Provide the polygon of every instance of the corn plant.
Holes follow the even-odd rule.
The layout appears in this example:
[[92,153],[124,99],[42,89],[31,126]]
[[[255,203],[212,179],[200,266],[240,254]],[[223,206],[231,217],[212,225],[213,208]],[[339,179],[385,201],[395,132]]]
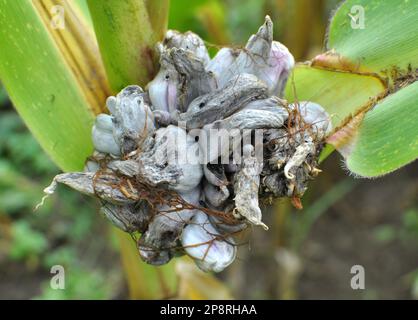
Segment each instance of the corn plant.
[[[158,56],[154,46],[165,35],[170,0],[89,0],[85,1],[45,0],[22,1],[0,0],[0,77],[16,109],[45,151],[63,171],[80,171],[94,149],[89,136],[95,115],[105,112],[105,99],[128,85],[146,85],[158,72]],[[312,101],[324,107],[331,116],[334,129],[327,139],[328,145],[322,153],[322,159],[335,149],[342,154],[346,168],[355,175],[365,177],[376,177],[397,169],[418,158],[418,87],[416,81],[418,60],[418,3],[405,1],[347,0],[334,13],[328,28],[324,52],[310,61],[296,65],[285,89],[285,97],[289,102]],[[130,238],[118,232],[121,243],[122,260],[127,274],[132,298],[153,298],[172,295],[175,290],[174,263],[160,269],[140,263]],[[196,277],[180,285],[184,288],[193,286],[200,278]],[[150,290],[152,283],[163,279],[161,288]],[[203,278],[212,283],[215,288],[219,284],[212,278]]]

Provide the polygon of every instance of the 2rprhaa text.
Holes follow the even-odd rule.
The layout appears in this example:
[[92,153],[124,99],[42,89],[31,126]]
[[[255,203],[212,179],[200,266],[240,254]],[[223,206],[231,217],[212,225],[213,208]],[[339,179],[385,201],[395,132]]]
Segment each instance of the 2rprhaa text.
[[237,305],[227,304],[206,304],[202,307],[188,306],[175,306],[168,304],[166,306],[162,306],[160,310],[160,315],[183,315],[191,317],[195,314],[212,315],[257,315],[257,312],[255,306],[250,304]]

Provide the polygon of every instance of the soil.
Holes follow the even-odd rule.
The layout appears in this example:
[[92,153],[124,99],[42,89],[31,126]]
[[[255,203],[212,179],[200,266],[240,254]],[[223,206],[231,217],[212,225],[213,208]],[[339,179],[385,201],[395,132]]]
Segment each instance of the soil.
[[[402,229],[402,214],[408,209],[418,204],[418,163],[416,162],[396,172],[375,180],[361,180],[357,187],[322,216],[313,227],[309,238],[305,242],[301,252],[304,268],[299,283],[300,298],[339,299],[375,298],[380,299],[411,299],[411,285],[408,279],[408,274],[418,269],[418,242],[414,239],[404,240],[396,238],[386,243],[378,240],[373,231],[382,224],[398,229]],[[357,263],[365,268],[365,290],[353,290],[350,285],[351,275],[350,268]],[[327,166],[333,165],[328,161]]]

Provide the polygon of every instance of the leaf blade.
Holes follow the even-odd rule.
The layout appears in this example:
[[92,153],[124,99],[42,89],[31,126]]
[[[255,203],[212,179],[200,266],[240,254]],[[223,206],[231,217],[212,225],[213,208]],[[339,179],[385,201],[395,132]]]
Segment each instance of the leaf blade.
[[148,13],[153,30],[155,33],[158,40],[162,40],[164,36],[167,29],[168,23],[168,19],[170,4],[170,0],[145,0],[145,2]]
[[418,158],[418,105],[416,101],[418,100],[418,82],[414,83],[387,97],[366,114],[358,129],[356,137],[349,153],[346,159],[347,168],[354,173],[366,177],[376,177],[393,171]]
[[60,48],[54,41],[54,35],[50,32],[51,25],[46,26],[35,2],[27,1],[12,1],[2,0],[0,4],[0,13],[2,17],[0,24],[1,31],[0,38],[1,47],[0,54],[0,77],[15,107],[43,148],[62,169],[68,171],[75,171],[81,169],[87,156],[91,154],[93,148],[89,138],[93,119],[93,109],[86,97],[85,84],[77,78],[67,59],[63,56]]
[[[411,64],[413,68],[418,68],[418,48],[416,44],[418,40],[418,1],[390,1],[368,0],[347,0],[341,5],[332,19],[329,28],[327,46],[329,50],[334,49],[340,55],[360,68],[364,68],[374,72],[390,71],[394,66],[406,71]],[[361,21],[364,17],[364,28],[361,28]]]
[[305,100],[315,102],[321,105],[331,116],[332,123],[334,128],[340,125],[349,116],[353,114],[375,96],[385,91],[385,87],[380,80],[372,76],[361,75],[343,72],[338,72],[311,67],[307,65],[299,64],[295,68],[291,77],[288,82],[285,91],[285,97],[290,102]]
[[154,34],[147,10],[144,0],[128,0],[124,1],[114,0],[104,0],[100,1],[88,0],[88,4],[100,50],[111,87],[114,93],[118,92],[126,86],[132,84],[136,84],[144,86],[152,79],[155,73],[156,55],[155,57],[154,49],[157,39]]

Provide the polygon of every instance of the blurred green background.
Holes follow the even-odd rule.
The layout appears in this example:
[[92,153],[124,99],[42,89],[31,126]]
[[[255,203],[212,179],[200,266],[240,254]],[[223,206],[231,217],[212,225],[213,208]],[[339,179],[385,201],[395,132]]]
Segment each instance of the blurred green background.
[[[217,276],[233,298],[278,299],[300,298],[307,299],[337,298],[376,299],[418,298],[418,162],[377,180],[354,179],[344,171],[340,155],[334,154],[321,165],[323,173],[313,182],[303,200],[304,209],[296,212],[286,200],[278,201],[270,208],[266,208],[265,221],[271,228],[269,232],[254,228],[249,243],[240,247],[237,261],[225,271]],[[99,215],[96,201],[63,188],[38,211],[32,210],[41,198],[43,189],[59,171],[43,152],[9,102],[6,91],[0,88],[0,299],[113,299],[128,298],[129,294],[119,254],[119,247],[109,224]],[[258,28],[267,13],[271,16],[275,24],[275,39],[287,45],[297,61],[309,60],[323,50],[323,41],[329,16],[338,4],[338,0],[247,0],[205,1],[171,0],[169,27],[183,31],[192,30],[205,39],[213,52],[221,45],[242,45]],[[64,265],[66,272],[66,290],[54,290],[50,288],[50,267],[57,264]],[[366,290],[353,290],[350,286],[351,266],[361,264],[366,270]],[[198,289],[212,291],[215,284],[208,282]],[[162,285],[155,280],[155,286]]]

